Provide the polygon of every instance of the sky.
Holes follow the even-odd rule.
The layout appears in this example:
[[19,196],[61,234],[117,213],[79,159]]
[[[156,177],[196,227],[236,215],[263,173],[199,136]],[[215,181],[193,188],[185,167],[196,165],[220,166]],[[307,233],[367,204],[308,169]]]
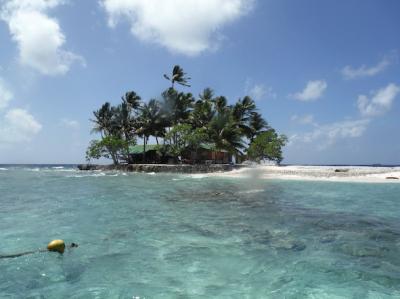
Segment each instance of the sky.
[[170,73],[175,64],[181,65],[191,78],[191,89],[181,88],[197,96],[204,88],[211,87],[217,95],[225,95],[232,104],[239,98],[250,95],[269,124],[279,132],[288,136],[290,143],[284,148],[285,164],[400,164],[400,1],[392,0],[192,0],[0,0],[0,163],[85,163],[85,152],[90,140],[99,137],[91,132],[91,113],[107,101],[117,105],[126,91],[134,90],[145,100],[158,97],[170,84],[163,78],[163,73]]

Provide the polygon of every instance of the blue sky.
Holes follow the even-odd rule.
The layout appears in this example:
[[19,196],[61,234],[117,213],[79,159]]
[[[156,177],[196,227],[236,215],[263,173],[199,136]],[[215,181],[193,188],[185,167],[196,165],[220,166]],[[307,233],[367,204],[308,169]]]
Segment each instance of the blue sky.
[[249,93],[255,100],[261,112],[272,126],[289,137],[290,142],[285,149],[285,163],[328,164],[370,164],[375,163],[400,164],[400,34],[400,2],[396,0],[348,0],[344,1],[296,0],[96,0],[87,1],[66,0],[0,0],[0,163],[83,163],[86,148],[90,140],[97,137],[90,134],[92,112],[106,101],[116,104],[127,90],[134,90],[146,100],[159,95],[169,85],[162,75],[169,72],[175,64],[180,64],[192,78],[192,91],[196,96],[204,87],[212,87],[218,95],[224,95],[232,102]]

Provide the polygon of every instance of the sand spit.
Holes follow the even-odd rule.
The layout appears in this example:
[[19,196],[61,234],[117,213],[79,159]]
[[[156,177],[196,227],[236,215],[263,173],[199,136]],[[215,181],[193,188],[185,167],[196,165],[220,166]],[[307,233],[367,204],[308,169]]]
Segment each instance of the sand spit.
[[370,182],[374,183],[381,182],[400,183],[400,167],[384,167],[342,166],[338,167],[332,166],[254,166],[228,172],[216,174],[212,175],[237,178],[246,177],[253,177],[269,179],[309,180],[333,181],[354,182]]

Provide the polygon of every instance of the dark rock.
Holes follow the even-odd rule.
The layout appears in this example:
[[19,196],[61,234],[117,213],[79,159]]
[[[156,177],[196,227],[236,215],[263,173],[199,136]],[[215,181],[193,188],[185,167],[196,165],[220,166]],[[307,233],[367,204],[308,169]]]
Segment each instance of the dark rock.
[[335,172],[338,173],[338,172],[342,173],[343,172],[347,172],[350,170],[348,169],[335,169],[334,173]]
[[85,171],[93,170],[97,170],[98,165],[88,164],[80,164],[77,166],[79,170],[87,170]]

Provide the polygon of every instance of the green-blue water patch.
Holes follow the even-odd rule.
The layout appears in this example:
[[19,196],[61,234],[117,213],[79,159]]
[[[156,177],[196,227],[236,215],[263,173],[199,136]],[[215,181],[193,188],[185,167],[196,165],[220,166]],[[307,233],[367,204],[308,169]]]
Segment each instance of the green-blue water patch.
[[0,171],[0,229],[1,233],[0,254],[10,254],[44,247],[52,239],[61,238],[68,242],[76,242],[80,247],[69,250],[63,255],[46,252],[10,259],[0,259],[0,298],[339,298],[400,298],[400,185],[245,179],[231,179],[215,177],[169,174],[80,172],[68,167],[56,168],[50,167],[3,167]]

